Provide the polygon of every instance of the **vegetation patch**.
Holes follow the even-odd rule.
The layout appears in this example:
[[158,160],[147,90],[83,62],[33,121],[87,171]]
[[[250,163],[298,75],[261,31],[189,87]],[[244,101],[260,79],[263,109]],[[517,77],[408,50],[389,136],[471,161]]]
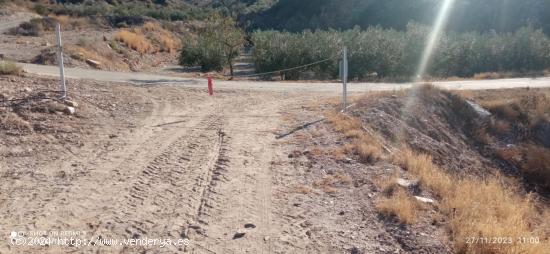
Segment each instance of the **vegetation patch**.
[[[295,33],[272,31],[257,31],[252,34],[252,39],[255,45],[253,56],[258,72],[269,72],[326,60],[325,62],[300,70],[287,71],[282,74],[287,79],[298,79],[300,71],[313,71],[319,79],[336,79],[339,74],[339,55],[345,45],[349,51],[349,78],[354,79],[390,78],[401,80],[414,78],[431,29],[428,27],[410,23],[405,31],[399,31],[377,27],[370,27],[365,30],[357,28],[345,31],[307,31]],[[495,72],[500,73],[512,72],[521,73],[542,72],[550,67],[550,39],[541,31],[528,26],[511,33],[500,34],[492,33],[458,33],[450,32],[442,34],[433,53],[433,61],[427,71],[428,76],[443,78],[454,77],[472,77],[479,73]]]
[[15,63],[10,61],[0,61],[0,75],[20,75],[23,73],[23,69]]
[[416,222],[417,218],[417,214],[420,206],[416,200],[409,194],[404,190],[398,188],[387,197],[383,197],[381,200],[377,201],[376,208],[378,212],[385,216],[391,217],[392,216],[396,217],[401,223],[408,224],[412,224]]
[[224,67],[228,66],[233,77],[233,60],[237,57],[244,42],[244,32],[236,26],[235,21],[231,18],[225,18],[218,15],[215,15],[208,19],[204,28],[199,29],[197,37],[188,38],[184,43],[180,58],[180,64],[184,66],[200,66],[203,72],[215,70],[220,72]]
[[345,137],[351,140],[351,143],[345,146],[344,149],[347,153],[357,156],[360,161],[364,163],[373,163],[382,158],[382,147],[377,137],[371,135],[364,130],[361,122],[357,119],[333,112],[326,113],[326,117],[336,131],[343,133]]
[[124,29],[115,34],[115,39],[123,43],[128,47],[140,53],[140,54],[144,54],[148,52],[152,49],[152,46],[148,39],[143,36],[143,35],[136,32]]
[[[550,219],[547,214],[541,214],[537,209],[534,202],[530,196],[521,195],[519,190],[502,178],[491,178],[486,180],[464,179],[458,179],[446,173],[431,162],[431,157],[427,155],[416,153],[406,148],[394,156],[394,161],[413,174],[419,176],[422,184],[430,188],[440,196],[440,208],[449,218],[449,229],[453,237],[455,246],[458,252],[473,253],[541,253],[550,248],[550,236],[546,231],[547,223]],[[538,244],[525,244],[520,241],[524,239],[538,239]],[[506,237],[507,244],[503,244],[499,238]],[[489,241],[479,241],[479,239],[492,239]]]

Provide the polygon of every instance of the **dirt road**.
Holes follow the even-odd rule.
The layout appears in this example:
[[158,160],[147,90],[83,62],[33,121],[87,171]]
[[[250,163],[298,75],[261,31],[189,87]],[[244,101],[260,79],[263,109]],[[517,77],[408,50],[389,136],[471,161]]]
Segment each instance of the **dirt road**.
[[[299,106],[315,97],[288,96],[282,93],[221,92],[210,98],[202,91],[163,86],[136,89],[144,101],[146,116],[136,119],[131,131],[116,125],[108,125],[80,142],[83,146],[70,148],[71,152],[44,159],[40,150],[19,158],[11,156],[0,164],[1,173],[4,177],[0,197],[0,226],[6,239],[10,239],[11,232],[24,232],[25,236],[52,236],[49,232],[69,231],[78,233],[77,237],[91,241],[84,245],[69,247],[52,244],[48,247],[28,246],[15,246],[7,240],[0,242],[0,253],[42,252],[55,253],[74,251],[89,253],[133,253],[145,251],[155,253],[304,253],[286,240],[298,236],[282,229],[291,227],[283,216],[274,216],[283,209],[272,205],[279,198],[272,188],[275,176],[288,158],[289,148],[275,141],[275,133],[289,127],[283,125],[283,117],[286,111],[299,110]],[[190,244],[181,246],[133,246],[112,244],[113,240],[121,241],[125,239],[185,239]],[[292,183],[279,183],[279,188],[286,186]],[[122,130],[110,136],[117,129]],[[101,138],[108,135],[113,138]]]
[[[66,75],[70,78],[83,78],[104,81],[126,82],[143,85],[158,84],[170,84],[187,87],[205,87],[205,80],[186,78],[181,78],[174,76],[165,76],[156,74],[117,72],[113,72],[74,68],[66,68]],[[277,82],[239,81],[215,81],[216,89],[245,90],[289,92],[329,92],[337,95],[341,90],[341,83],[311,83]],[[447,89],[462,90],[500,89],[529,87],[533,88],[550,87],[550,78],[546,77],[540,78],[524,78],[489,80],[476,80],[433,82],[434,85]],[[384,91],[410,88],[414,84],[408,83],[350,83],[348,90],[352,92]],[[58,76],[59,72],[58,68],[54,66],[49,66],[29,64],[23,64],[24,68],[27,72],[41,75],[54,76]]]

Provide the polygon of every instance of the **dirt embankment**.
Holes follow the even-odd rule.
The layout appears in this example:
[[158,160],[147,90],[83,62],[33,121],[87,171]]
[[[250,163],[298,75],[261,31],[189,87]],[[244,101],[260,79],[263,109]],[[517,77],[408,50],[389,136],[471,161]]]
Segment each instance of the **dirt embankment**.
[[[157,71],[166,66],[176,65],[178,61],[178,54],[181,44],[181,38],[188,35],[186,25],[180,22],[161,22],[154,19],[140,16],[100,17],[76,17],[61,15],[40,16],[35,14],[20,12],[14,14],[5,13],[0,15],[0,27],[5,26],[5,30],[0,30],[2,36],[0,53],[2,58],[23,62],[51,65],[57,65],[55,30],[55,23],[61,24],[65,61],[66,67],[76,67],[116,71]],[[19,16],[28,17],[17,22],[8,23],[8,19],[14,19]]]
[[[547,234],[538,227],[528,227],[516,232],[500,233],[509,235],[516,234],[540,237],[540,245],[524,245],[520,244],[505,246],[467,243],[468,239],[463,239],[465,232],[493,235],[507,228],[519,227],[514,217],[522,208],[526,211],[521,220],[543,224],[548,205],[545,196],[544,186],[528,174],[535,170],[541,176],[550,170],[544,164],[550,157],[545,155],[544,134],[545,116],[537,113],[544,112],[546,90],[531,90],[483,91],[474,95],[469,92],[458,93],[439,90],[429,85],[412,90],[375,93],[354,100],[355,104],[345,115],[328,114],[328,121],[311,126],[305,131],[294,135],[295,152],[289,155],[294,160],[294,168],[288,174],[302,180],[288,199],[295,204],[297,210],[316,211],[314,218],[324,213],[335,214],[335,218],[327,221],[324,227],[304,226],[310,240],[321,241],[335,240],[341,244],[329,245],[332,251],[359,253],[373,253],[391,251],[440,253],[458,251],[473,252],[494,248],[499,253],[515,248],[538,250],[548,245]],[[477,198],[461,198],[469,202],[481,202],[490,206],[470,211],[471,203],[462,208],[460,195],[477,195],[467,188],[468,184],[479,187],[479,191],[493,191],[494,198],[512,198],[516,201],[499,200],[497,205]],[[515,164],[505,160],[499,155],[501,150],[522,147],[539,152],[538,163],[527,172],[521,165],[530,161],[526,153],[515,158]],[[332,111],[338,103],[311,106],[296,117],[304,122],[316,120],[325,110]],[[508,114],[517,118],[507,118],[508,128],[502,133],[502,105],[490,101],[508,97],[514,100],[505,102]],[[457,216],[473,211],[486,214],[498,223],[484,227],[485,218]],[[429,156],[405,153],[404,145]],[[460,207],[454,218],[445,211],[454,207]],[[327,209],[315,210],[319,201],[328,204]],[[506,202],[517,202],[517,208],[505,209]],[[523,107],[514,106],[514,102],[531,101],[530,105],[523,103]],[[471,222],[478,226],[471,229],[463,226]],[[414,175],[415,170],[424,170],[425,175]],[[354,238],[353,231],[367,238]],[[538,191],[530,196],[524,195],[533,190]],[[343,230],[334,236],[334,228]],[[375,243],[362,245],[370,240],[376,239]],[[495,208],[502,213],[492,214]],[[537,201],[530,204],[530,197]],[[456,180],[461,186],[453,186]],[[372,227],[361,227],[367,223]]]

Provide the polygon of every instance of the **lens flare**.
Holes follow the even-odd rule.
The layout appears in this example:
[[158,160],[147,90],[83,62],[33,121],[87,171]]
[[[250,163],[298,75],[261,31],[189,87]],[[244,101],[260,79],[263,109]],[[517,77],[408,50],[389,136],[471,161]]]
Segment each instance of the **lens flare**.
[[432,30],[430,34],[420,62],[418,70],[416,74],[417,81],[421,81],[424,76],[434,50],[437,46],[438,41],[441,33],[446,24],[451,10],[455,0],[444,0],[437,17],[434,23]]

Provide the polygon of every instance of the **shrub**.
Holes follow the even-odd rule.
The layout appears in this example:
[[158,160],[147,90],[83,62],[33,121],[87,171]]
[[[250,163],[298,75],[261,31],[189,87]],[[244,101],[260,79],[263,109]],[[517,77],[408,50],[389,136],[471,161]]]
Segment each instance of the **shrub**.
[[530,182],[537,183],[550,190],[550,150],[541,147],[533,146],[527,146],[525,153],[525,163],[522,167],[523,172]]
[[9,61],[0,61],[0,75],[19,75],[23,72],[22,68],[13,62]]
[[221,71],[224,66],[228,65],[230,69],[231,75],[233,75],[233,60],[239,55],[239,51],[244,42],[244,34],[242,30],[236,27],[235,21],[230,18],[224,18],[218,15],[215,15],[207,21],[207,26],[199,31],[197,38],[187,38],[184,44],[180,57],[180,64],[186,66],[201,66],[202,71],[208,71],[212,70]]
[[21,23],[19,26],[14,28],[10,29],[10,33],[14,35],[31,36],[40,36],[40,35],[44,30],[44,28],[41,17],[36,19],[33,19],[28,22]]

